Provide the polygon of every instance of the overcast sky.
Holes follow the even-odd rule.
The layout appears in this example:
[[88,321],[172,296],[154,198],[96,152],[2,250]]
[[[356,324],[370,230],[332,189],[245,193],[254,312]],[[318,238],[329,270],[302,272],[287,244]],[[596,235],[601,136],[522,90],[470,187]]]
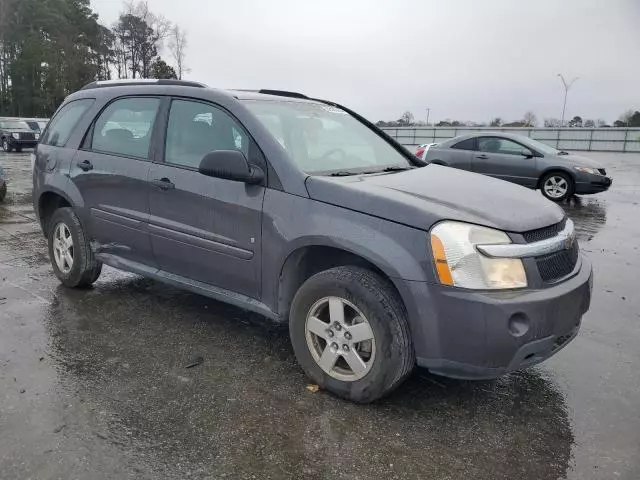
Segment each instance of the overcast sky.
[[[291,90],[344,103],[375,121],[396,119],[407,109],[419,120],[426,118],[426,107],[431,107],[430,121],[446,119],[485,121],[496,116],[513,121],[532,109],[540,120],[546,117],[560,117],[564,92],[558,72],[569,78],[580,77],[569,93],[566,117],[603,118],[611,123],[627,108],[640,109],[640,0],[247,0],[148,0],[150,8],[188,31],[187,63],[192,71],[184,77],[222,88],[270,88]],[[123,5],[117,0],[90,0],[104,25],[114,24]]]

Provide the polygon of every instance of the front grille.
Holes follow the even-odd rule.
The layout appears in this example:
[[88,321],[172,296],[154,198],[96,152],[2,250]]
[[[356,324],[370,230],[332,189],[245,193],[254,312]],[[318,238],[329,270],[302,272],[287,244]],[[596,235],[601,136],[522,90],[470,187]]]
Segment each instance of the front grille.
[[604,176],[606,176],[606,170],[604,169],[598,169],[599,173]]
[[562,278],[570,274],[576,266],[579,255],[579,249],[577,240],[575,240],[570,249],[556,252],[545,256],[535,257],[536,263],[542,280],[546,282],[553,282]]
[[523,233],[524,240],[528,243],[530,243],[548,239],[555,236],[564,229],[566,223],[566,219],[565,219],[559,223],[550,226],[535,230],[533,230]]

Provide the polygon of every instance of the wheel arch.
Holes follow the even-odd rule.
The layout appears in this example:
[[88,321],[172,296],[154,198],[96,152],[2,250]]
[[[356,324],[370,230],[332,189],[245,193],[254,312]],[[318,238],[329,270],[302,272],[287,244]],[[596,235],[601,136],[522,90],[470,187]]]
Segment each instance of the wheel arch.
[[348,247],[318,243],[301,245],[291,251],[282,264],[277,281],[277,309],[279,317],[284,321],[288,322],[291,305],[293,298],[300,287],[306,280],[317,273],[338,266],[355,266],[367,269],[377,274],[390,284],[400,300],[404,305],[404,300],[393,279],[398,277],[396,270],[391,267],[378,261],[365,253],[356,251]]
[[544,178],[548,175],[552,173],[563,173],[568,175],[575,184],[576,180],[574,173],[569,170],[569,169],[565,167],[555,166],[550,166],[543,171],[540,175],[537,182],[536,186],[537,190],[542,188],[542,182]]
[[38,197],[36,205],[37,209],[37,214],[44,236],[46,237],[48,233],[48,221],[56,210],[63,207],[74,207],[74,203],[68,195],[60,190],[55,188],[50,188],[40,193]]

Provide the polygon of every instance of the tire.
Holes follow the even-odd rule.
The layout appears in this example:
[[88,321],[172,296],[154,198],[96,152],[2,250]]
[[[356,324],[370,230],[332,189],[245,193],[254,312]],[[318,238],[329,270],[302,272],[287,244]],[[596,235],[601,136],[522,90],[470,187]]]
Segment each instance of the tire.
[[2,148],[4,152],[9,153],[12,151],[12,148],[6,138],[3,138],[2,141]]
[[[64,207],[56,210],[47,222],[48,234],[48,244],[49,254],[54,272],[62,284],[71,288],[80,288],[89,286],[97,280],[101,272],[102,263],[96,260],[95,256],[78,218],[72,208]],[[61,225],[66,227],[72,241],[72,262],[67,262],[61,267],[56,259],[55,250],[57,230]],[[67,271],[65,267],[69,267],[69,263],[72,263]]]
[[[297,360],[307,375],[314,383],[340,397],[358,403],[369,403],[390,393],[409,375],[416,363],[404,306],[391,285],[378,275],[366,269],[352,266],[342,266],[323,271],[309,278],[298,290],[292,302],[289,325],[291,341]],[[338,330],[330,323],[325,324],[334,335],[323,339],[307,330],[308,316],[317,311],[328,317],[329,306],[324,304],[330,298],[343,300],[345,326]],[[343,350],[348,343],[347,332],[357,332],[353,328],[360,315],[363,315],[373,339],[358,343],[351,343],[351,349]],[[338,344],[335,366],[331,367],[331,375],[318,363],[333,344]],[[351,350],[368,366],[359,374],[349,366],[344,355],[351,355]],[[355,315],[354,323],[350,325],[348,317]],[[372,353],[367,358],[367,345]],[[348,374],[349,369],[354,375]]]
[[7,186],[6,182],[3,181],[0,185],[0,202],[2,202],[6,196],[7,190]]
[[540,182],[540,188],[543,195],[548,199],[555,202],[563,201],[572,196],[575,191],[575,183],[569,174],[562,172],[551,172],[543,176]]

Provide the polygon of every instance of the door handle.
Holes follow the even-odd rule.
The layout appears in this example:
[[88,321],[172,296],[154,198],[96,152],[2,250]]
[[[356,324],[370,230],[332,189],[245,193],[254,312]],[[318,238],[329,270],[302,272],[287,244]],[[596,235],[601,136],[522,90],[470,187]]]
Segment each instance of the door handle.
[[489,157],[487,155],[483,154],[479,155],[477,155],[476,158],[481,159],[488,159]]
[[87,160],[84,160],[80,162],[77,162],[77,166],[82,170],[86,172],[87,171],[91,170],[94,168],[91,162]]
[[173,189],[175,188],[175,184],[168,179],[169,178],[163,177],[165,178],[151,180],[153,181],[150,182],[155,186],[163,190],[168,190]]

